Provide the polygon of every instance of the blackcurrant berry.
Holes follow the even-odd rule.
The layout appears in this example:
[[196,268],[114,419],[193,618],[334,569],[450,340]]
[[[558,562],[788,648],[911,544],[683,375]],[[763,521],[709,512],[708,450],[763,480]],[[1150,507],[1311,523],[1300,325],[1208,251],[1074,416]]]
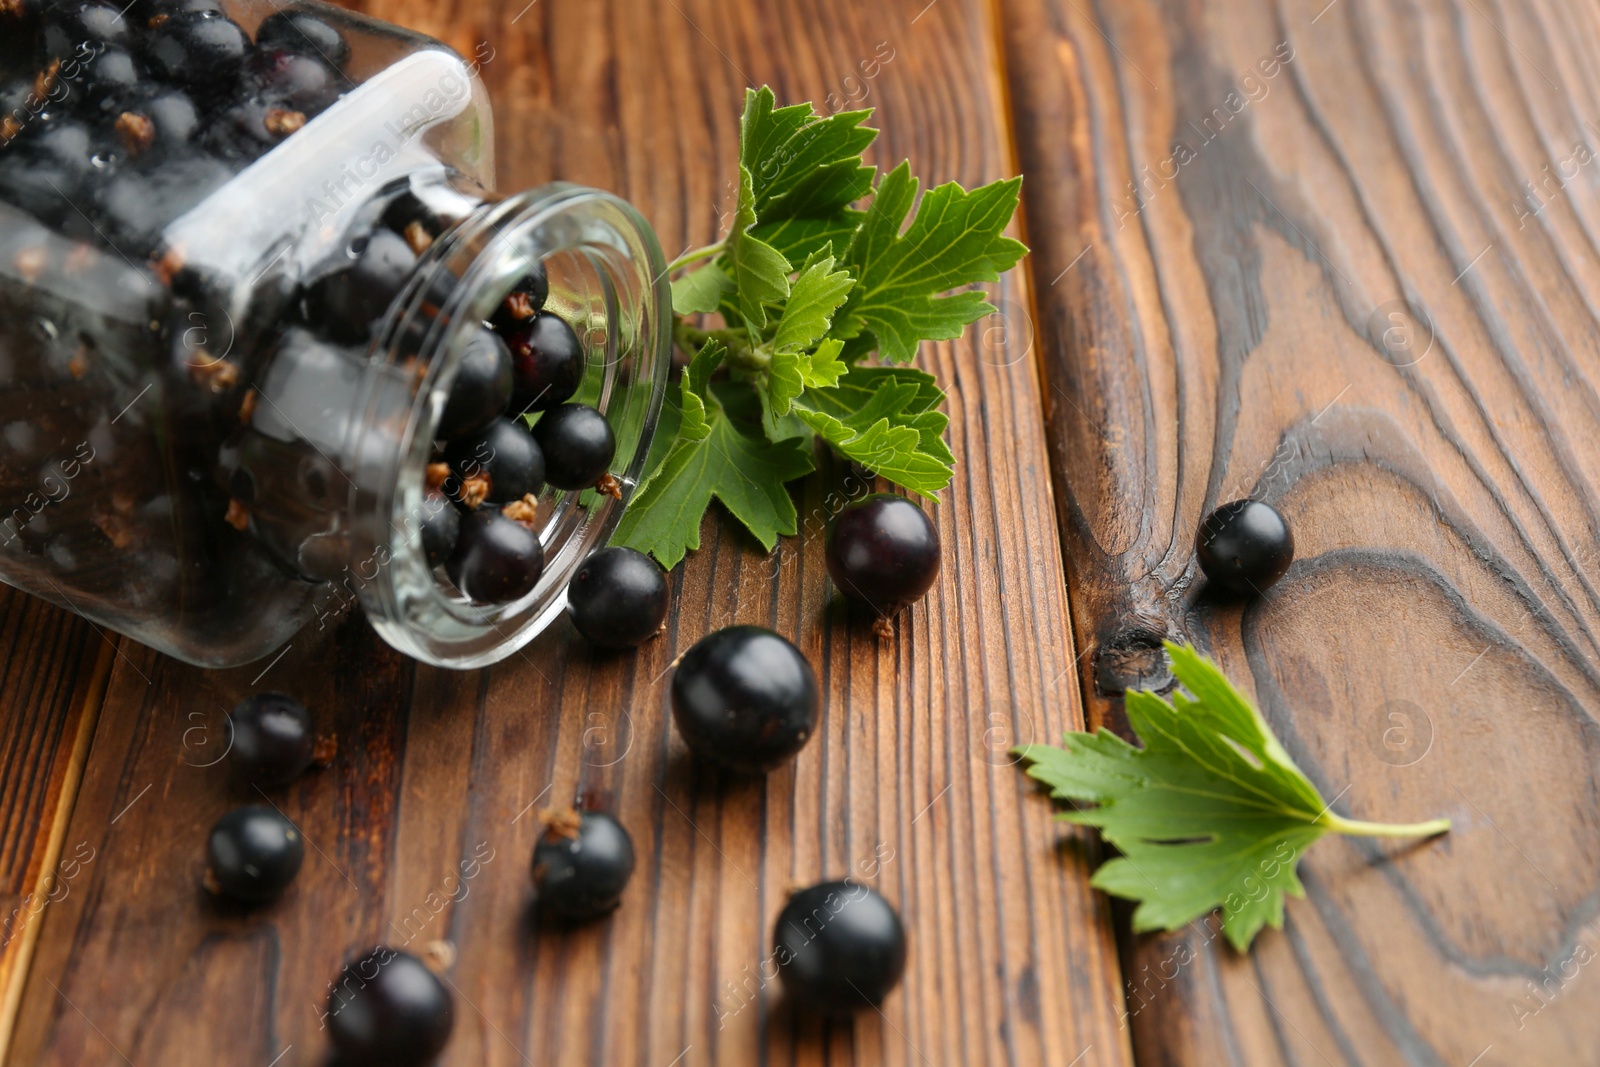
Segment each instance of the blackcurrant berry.
[[351,249],[354,261],[350,266],[320,280],[312,289],[309,300],[313,321],[335,340],[347,343],[361,343],[369,339],[375,325],[385,314],[416,266],[416,255],[399,234],[379,229],[354,243]]
[[463,515],[457,545],[446,566],[447,572],[458,589],[475,601],[491,604],[509,603],[526,595],[536,586],[544,568],[544,554],[537,532],[528,525],[505,516],[498,508],[484,507]]
[[193,140],[200,127],[199,113],[191,97],[183,91],[171,88],[146,86],[129,107],[151,120],[155,145],[169,150],[182,148]]
[[277,898],[294,879],[304,860],[304,841],[296,826],[274,808],[263,805],[249,805],[227,813],[213,826],[208,839],[205,887],[216,895],[247,903],[261,903]]
[[814,672],[804,656],[791,642],[768,629],[745,625],[726,628],[704,637],[680,659],[671,688],[674,721],[692,752],[716,764],[741,773],[762,773],[782,763],[799,751],[815,730],[818,717],[818,696]]
[[847,597],[872,607],[881,616],[888,617],[925,594],[934,584],[940,568],[940,542],[936,528],[924,512],[909,500],[892,494],[874,494],[844,508],[836,518],[827,538],[826,555],[828,570],[838,588]]
[[51,6],[45,16],[45,46],[47,55],[54,59],[65,60],[77,54],[83,45],[110,46],[125,46],[132,41],[132,29],[127,18],[123,15],[121,5],[91,2],[70,2]]
[[312,717],[301,702],[283,693],[267,692],[251,695],[237,705],[230,715],[231,737],[228,758],[233,771],[244,782],[268,788],[286,785],[306,771],[313,763],[315,746]]
[[634,870],[635,858],[631,838],[619,822],[610,815],[598,812],[576,812],[571,809],[546,815],[546,828],[535,848],[532,863],[532,876],[540,915],[572,922],[587,921],[614,910]]
[[606,418],[596,408],[579,404],[564,404],[546,411],[535,425],[532,432],[544,455],[546,481],[559,489],[578,490],[594,486],[607,472],[616,451],[615,436]]
[[504,334],[512,353],[515,383],[512,407],[519,412],[544,411],[568,400],[581,385],[585,369],[585,355],[573,328],[557,315],[541,312],[530,320],[514,327]]
[[441,493],[431,492],[423,500],[419,517],[420,537],[425,556],[430,566],[438,566],[444,563],[453,553],[459,538],[462,513]]
[[240,78],[244,63],[251,50],[250,39],[243,29],[227,17],[209,12],[171,16],[149,31],[144,47],[145,56],[156,76],[174,85],[212,91],[230,86]]
[[465,488],[473,478],[488,476],[487,495],[482,498],[489,503],[507,503],[519,500],[527,494],[537,494],[545,482],[545,461],[539,445],[521,423],[504,418],[496,418],[479,433],[453,439],[445,449],[445,460]]
[[476,329],[467,343],[460,360],[437,430],[438,438],[447,440],[480,432],[505,412],[512,393],[512,363],[510,353],[502,339],[490,329]]
[[784,987],[800,1008],[832,1016],[847,1015],[879,1004],[900,980],[905,967],[907,951],[905,931],[896,911],[879,893],[860,883],[845,880],[823,883],[793,894],[779,916],[774,929],[774,953]]
[[1196,552],[1200,566],[1210,581],[1233,593],[1260,593],[1280,579],[1290,566],[1294,552],[1293,536],[1285,519],[1277,510],[1264,502],[1246,499],[1225,504],[1214,511],[1202,523],[1196,536]]
[[271,104],[301,112],[309,116],[317,114],[331,105],[348,86],[342,76],[320,57],[282,49],[269,49],[256,52],[248,64],[247,86],[254,92]]
[[548,298],[548,276],[541,265],[523,277],[494,313],[491,320],[496,329],[508,332],[537,315],[543,308]]
[[666,617],[669,605],[666,575],[658,565],[646,555],[630,548],[614,546],[599,550],[586,558],[569,584],[567,594],[568,612],[576,629],[591,643],[607,648],[626,648],[638,646],[658,632]]
[[132,55],[125,48],[108,46],[86,64],[84,71],[74,89],[81,93],[88,106],[82,112],[91,116],[119,112],[129,100],[134,98],[145,84],[142,71]]
[[342,1067],[422,1067],[433,1062],[448,1043],[454,1024],[453,998],[441,980],[413,955],[379,947],[347,966],[329,996],[326,1023]]
[[269,47],[319,56],[334,67],[342,67],[349,57],[350,48],[344,36],[333,26],[321,18],[306,12],[279,11],[265,19],[258,30],[256,41],[258,47],[265,48]]

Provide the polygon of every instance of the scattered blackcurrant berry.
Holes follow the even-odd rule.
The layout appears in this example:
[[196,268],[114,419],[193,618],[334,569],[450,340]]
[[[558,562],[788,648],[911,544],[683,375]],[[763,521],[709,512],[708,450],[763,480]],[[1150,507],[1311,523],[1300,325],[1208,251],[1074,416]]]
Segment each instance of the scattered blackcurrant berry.
[[251,695],[238,704],[230,715],[231,740],[227,758],[235,774],[244,782],[268,788],[287,785],[307,770],[314,761],[316,742],[311,714],[300,701],[283,693],[267,692]]
[[262,903],[277,898],[294,879],[304,860],[304,841],[296,826],[274,808],[263,805],[249,805],[227,813],[213,826],[208,839],[205,886],[213,894],[246,903]]
[[635,859],[631,838],[619,822],[607,813],[566,810],[545,814],[546,829],[535,848],[532,863],[532,875],[539,914],[561,920],[580,923],[605,914],[616,908],[634,869]]
[[506,516],[498,508],[484,507],[463,515],[457,545],[446,566],[447,572],[458,589],[473,600],[490,604],[502,604],[517,600],[533,590],[543,572],[544,554],[537,532],[529,525]]
[[659,632],[669,609],[668,588],[665,572],[647,556],[630,548],[615,546],[599,550],[586,558],[568,585],[568,612],[576,629],[591,643],[607,648],[634,648]]
[[385,229],[378,229],[351,245],[354,264],[318,281],[309,295],[313,318],[336,341],[358,343],[368,340],[376,323],[381,319],[416,267],[416,255],[401,236]]
[[419,518],[420,539],[429,566],[438,566],[446,562],[453,553],[458,542],[462,515],[441,492],[430,492],[424,497]]
[[488,477],[488,486],[484,500],[490,503],[508,503],[539,492],[545,481],[545,460],[537,442],[521,423],[504,418],[495,418],[480,433],[453,439],[445,449],[445,460],[464,487],[475,478]]
[[885,619],[927,593],[939,575],[940,543],[937,529],[922,510],[907,499],[891,494],[874,494],[845,507],[835,519],[826,541],[827,568],[839,590],[848,598],[866,604]]
[[395,950],[379,947],[346,967],[329,996],[326,1021],[332,1043],[338,1053],[341,1067],[424,1067],[434,1061],[449,1041],[454,1022],[453,1000],[444,983],[413,955]]
[[563,490],[579,490],[595,486],[607,472],[616,451],[615,436],[606,418],[596,408],[579,404],[562,404],[543,413],[532,432],[544,455],[546,482]]
[[793,894],[779,916],[774,929],[774,953],[784,987],[800,1008],[831,1016],[846,1015],[875,1006],[898,984],[905,968],[907,949],[905,931],[896,910],[875,890],[851,880],[826,882]]
[[168,17],[150,30],[144,45],[144,53],[154,73],[164,81],[180,86],[212,91],[230,86],[239,79],[251,48],[250,38],[241,27],[226,17],[213,12],[201,12]]
[[492,330],[482,328],[474,330],[464,349],[437,430],[437,437],[447,440],[481,431],[505,412],[512,393],[512,366],[510,353],[503,340]]
[[1292,562],[1294,551],[1293,536],[1283,515],[1265,502],[1247,499],[1227,503],[1212,512],[1202,523],[1196,537],[1196,552],[1200,566],[1210,581],[1232,593],[1262,592],[1281,578]]
[[256,40],[257,46],[263,48],[269,47],[318,56],[335,67],[341,67],[349,57],[350,48],[344,36],[333,26],[318,16],[305,12],[280,11],[265,19],[258,30]]
[[554,314],[543,312],[505,332],[504,336],[512,352],[515,383],[512,407],[519,412],[544,411],[568,400],[581,385],[585,369],[585,356],[579,341],[571,326]]
[[720,766],[743,773],[764,773],[795,755],[814,732],[818,717],[818,696],[814,672],[804,656],[791,642],[768,629],[747,625],[730,627],[710,634],[695,645],[680,659],[671,687],[674,721],[692,752]]

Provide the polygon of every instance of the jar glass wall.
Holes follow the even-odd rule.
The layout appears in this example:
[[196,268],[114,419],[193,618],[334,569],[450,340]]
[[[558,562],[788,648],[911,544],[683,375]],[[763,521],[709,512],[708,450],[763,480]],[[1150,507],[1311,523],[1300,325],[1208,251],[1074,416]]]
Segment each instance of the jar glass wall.
[[[251,661],[357,602],[389,643],[428,662],[464,668],[505,657],[552,621],[577,562],[609,535],[644,467],[670,364],[670,315],[663,260],[651,230],[626,203],[592,190],[560,185],[501,198],[492,192],[492,117],[473,67],[435,41],[318,4],[139,0],[118,24],[93,4],[75,4],[69,17],[24,3],[0,8],[0,343],[0,578],[190,662],[222,666]],[[531,590],[497,605],[469,601],[427,557],[422,541],[442,419],[468,352],[515,288],[537,274],[549,283],[541,314],[557,316],[578,340],[583,372],[574,399],[601,409],[617,437],[612,495],[544,489],[521,513],[543,543],[546,566]],[[239,54],[229,67],[194,42],[234,41]]]

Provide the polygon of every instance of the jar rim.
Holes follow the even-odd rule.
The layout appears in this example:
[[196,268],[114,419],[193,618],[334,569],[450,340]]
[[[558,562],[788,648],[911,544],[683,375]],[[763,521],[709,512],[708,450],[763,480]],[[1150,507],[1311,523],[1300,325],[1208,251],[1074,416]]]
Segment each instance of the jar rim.
[[[641,479],[665,396],[671,361],[671,306],[665,259],[652,229],[633,207],[612,194],[568,183],[555,183],[483,204],[429,247],[377,330],[344,451],[350,472],[350,569],[361,578],[357,593],[372,626],[395,648],[435,666],[464,669],[488,665],[513,655],[565,611],[567,583],[588,554],[608,541]],[[612,472],[621,486],[621,497],[546,489],[539,500],[545,568],[533,591],[508,605],[479,605],[445,587],[425,559],[418,524],[438,420],[471,336],[534,263],[547,262],[568,256],[590,282],[586,328],[575,327],[588,355],[582,393],[612,421],[619,445]],[[370,448],[371,441],[391,442],[394,447]]]

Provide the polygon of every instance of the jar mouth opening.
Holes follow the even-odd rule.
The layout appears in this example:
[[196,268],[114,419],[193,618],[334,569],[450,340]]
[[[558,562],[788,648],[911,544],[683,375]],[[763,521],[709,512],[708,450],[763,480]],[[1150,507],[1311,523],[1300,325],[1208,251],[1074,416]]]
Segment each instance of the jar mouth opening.
[[[667,385],[671,339],[670,296],[663,255],[649,225],[623,200],[595,190],[560,182],[482,205],[428,248],[377,332],[345,454],[351,469],[351,571],[360,577],[359,596],[371,623],[390,644],[424,662],[463,670],[503,660],[541,633],[566,607],[566,585],[588,554],[608,541],[644,471]],[[426,467],[434,460],[437,426],[469,342],[522,278],[541,266],[551,283],[545,309],[564,317],[577,334],[586,356],[583,382],[572,401],[590,404],[605,414],[618,439],[611,473],[621,485],[621,497],[547,487],[539,494],[537,524],[545,555],[545,568],[532,592],[506,605],[471,602],[425,559],[420,526],[426,510]]]

